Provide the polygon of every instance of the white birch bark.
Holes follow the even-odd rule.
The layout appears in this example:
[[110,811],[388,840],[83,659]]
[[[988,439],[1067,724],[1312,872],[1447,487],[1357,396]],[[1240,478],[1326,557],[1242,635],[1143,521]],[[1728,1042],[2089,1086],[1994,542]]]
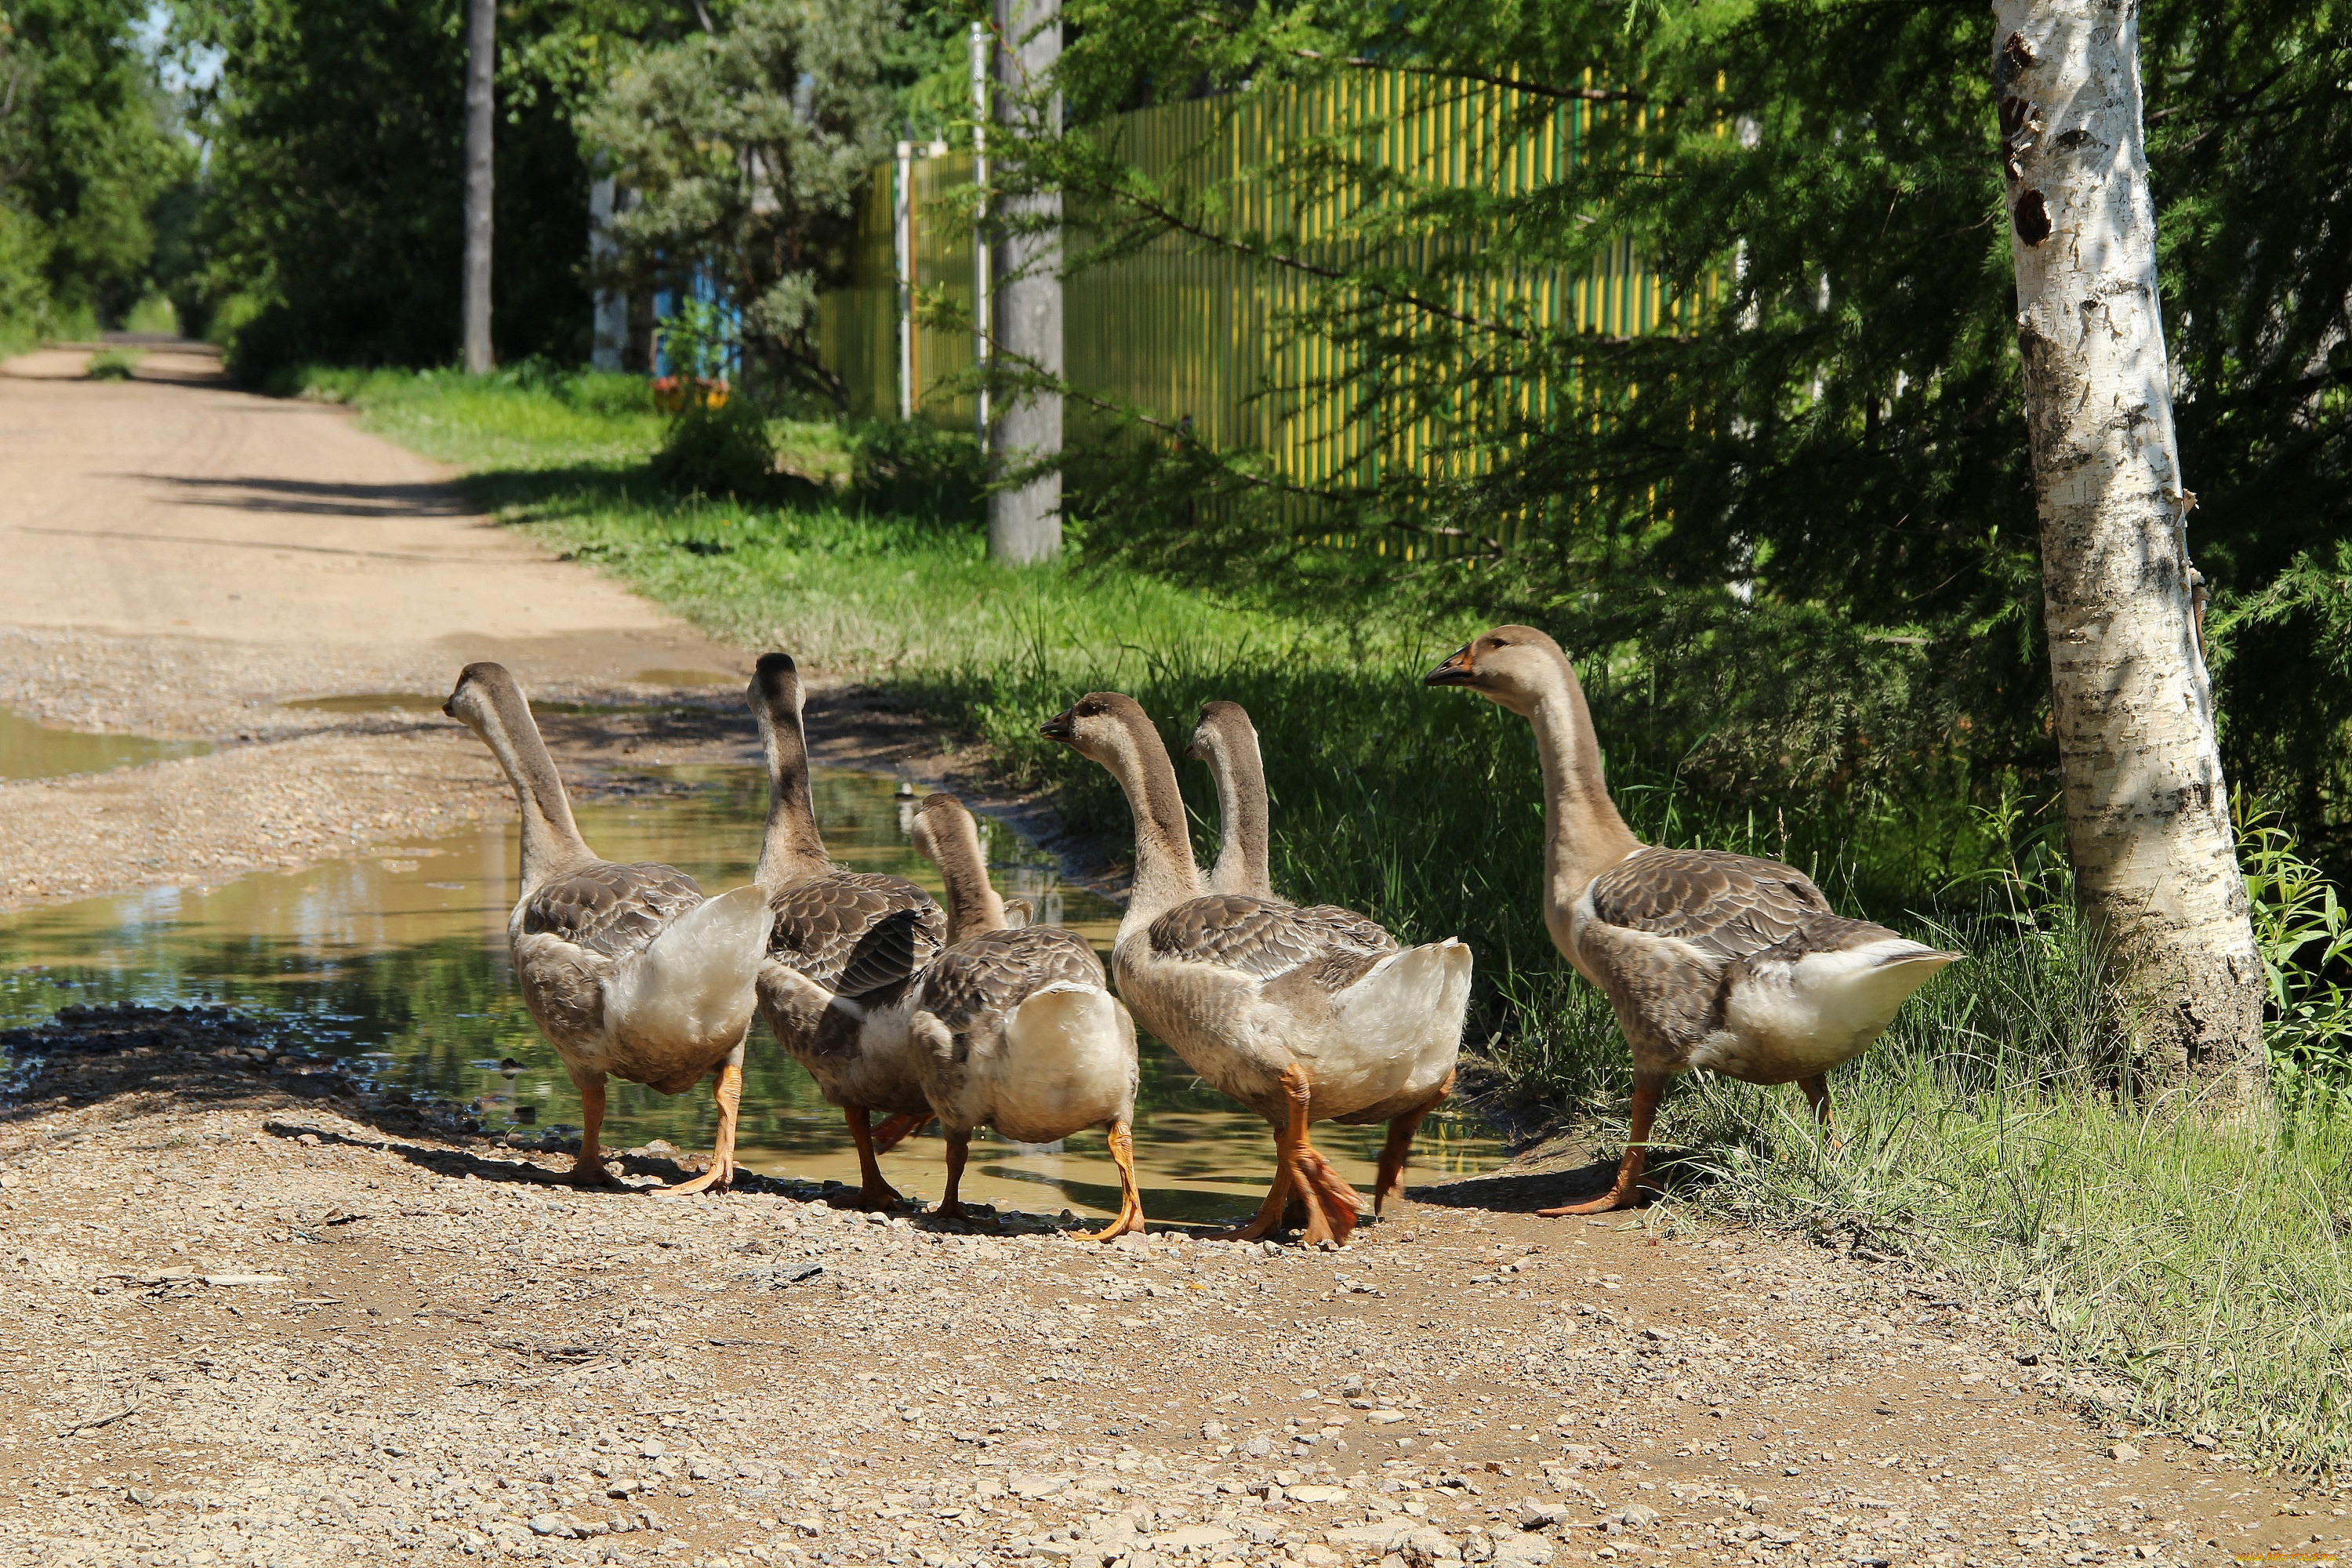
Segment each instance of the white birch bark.
[[493,89],[496,0],[469,0],[465,109],[464,247],[462,304],[462,362],[467,374],[485,374],[493,367],[490,331],[493,167]]
[[2031,453],[2040,518],[2044,606],[2071,850],[2082,907],[2112,941],[2111,979],[2134,1025],[2144,1065],[2162,1077],[2211,1079],[2242,1094],[2263,1083],[2262,984],[2215,737],[2213,701],[2194,623],[2185,519],[2193,500],[2179,474],[2159,309],[2154,214],[2143,143],[2136,0],[1997,0],[1994,60]]
[[[1060,231],[1052,227],[1021,227],[1007,235],[999,247],[992,318],[997,341],[1006,353],[1055,378],[1065,371]],[[994,0],[1000,91],[996,96],[999,123],[1011,138],[1059,134],[1059,93],[1040,96],[1061,54],[1060,0]],[[1062,532],[1060,470],[1055,466],[991,495],[987,549],[990,558],[1015,564],[1040,563],[1059,554]],[[1063,400],[1058,392],[1027,392],[997,409],[988,440],[992,469],[1001,478],[1038,464],[1057,464],[1063,448]],[[1008,218],[1030,224],[1061,217],[1061,195],[1054,191],[1006,200],[1002,208]]]

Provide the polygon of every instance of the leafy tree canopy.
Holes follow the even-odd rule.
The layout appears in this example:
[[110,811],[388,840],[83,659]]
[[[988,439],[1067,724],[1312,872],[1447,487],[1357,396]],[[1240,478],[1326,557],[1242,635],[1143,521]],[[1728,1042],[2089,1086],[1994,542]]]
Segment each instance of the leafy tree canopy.
[[[1584,0],[1421,0],[1227,5],[1187,0],[1071,0],[1063,71],[1074,132],[1005,150],[1005,184],[1064,188],[1087,219],[1076,265],[1103,265],[1157,244],[1222,256],[1283,289],[1282,332],[1330,348],[1270,395],[1337,400],[1381,452],[1409,426],[1434,433],[1422,460],[1369,463],[1303,497],[1252,453],[1215,452],[1133,420],[1076,458],[1069,479],[1092,552],[1225,588],[1542,623],[1582,652],[1604,700],[1638,715],[1649,763],[1747,794],[1960,787],[1984,794],[2048,768],[2046,668],[1990,71],[1990,18],[1978,0],[1694,0],[1629,7]],[[2347,154],[2352,154],[2352,7],[2278,0],[2151,0],[2143,7],[2147,105],[2184,461],[2200,498],[2190,544],[2213,586],[2230,764],[2341,856],[2352,850],[2352,446],[2347,446]],[[1294,134],[1235,169],[1205,159],[1148,169],[1129,156],[1114,110],[1213,93],[1248,98],[1379,71],[1413,81],[1398,117],[1508,94],[1497,141],[1565,113],[1580,116],[1576,157],[1533,181],[1464,179],[1375,153],[1372,110]],[[1629,240],[1678,302],[1673,330],[1619,339],[1526,309],[1528,277],[1585,273]],[[1331,547],[1376,537],[1416,550]]]

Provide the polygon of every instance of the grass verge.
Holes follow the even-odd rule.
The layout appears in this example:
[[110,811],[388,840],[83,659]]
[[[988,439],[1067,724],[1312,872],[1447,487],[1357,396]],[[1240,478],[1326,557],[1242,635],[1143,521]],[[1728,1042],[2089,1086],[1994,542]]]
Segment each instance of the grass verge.
[[[1418,674],[1471,627],[1278,616],[1214,604],[1144,576],[1066,564],[1013,572],[987,563],[974,525],[897,512],[835,482],[850,465],[832,426],[771,423],[786,468],[815,479],[764,502],[679,497],[654,482],[646,465],[665,427],[635,380],[521,372],[470,380],[452,374],[313,374],[304,394],[356,403],[369,428],[466,470],[480,502],[725,638],[746,647],[780,647],[876,684],[952,731],[987,742],[1010,784],[1055,787],[1072,823],[1118,843],[1126,819],[1108,776],[1035,737],[1035,724],[1088,689],[1122,689],[1141,701],[1179,751],[1202,699],[1239,700],[1261,725],[1274,803],[1276,879],[1297,898],[1354,905],[1412,939],[1458,932],[1476,952],[1483,983],[1473,1036],[1516,1089],[1621,1132],[1627,1066],[1607,1005],[1556,957],[1538,915],[1541,826],[1531,735],[1524,722],[1486,703],[1419,687]],[[1702,807],[1667,779],[1620,773],[1612,791],[1644,837],[1771,855],[1807,867],[1843,907],[1939,938],[1971,953],[1915,999],[1880,1046],[1833,1079],[1844,1148],[1828,1152],[1788,1095],[1713,1079],[1677,1087],[1657,1138],[1689,1151],[1668,1208],[1864,1244],[1956,1275],[2037,1319],[2057,1352],[2104,1366],[2136,1387],[2141,1419],[2213,1434],[2256,1461],[2327,1472],[2342,1462],[2352,1289],[2340,1237],[2352,1219],[2352,1121],[2333,1094],[2305,1094],[2284,1118],[2215,1119],[2196,1107],[2113,1093],[2113,1022],[2099,1016],[2095,956],[2063,915],[1938,909],[1938,893],[2010,856],[2006,826],[1970,835],[1887,807],[1852,807],[1792,824]],[[1213,801],[1203,769],[1179,767],[1208,853]]]

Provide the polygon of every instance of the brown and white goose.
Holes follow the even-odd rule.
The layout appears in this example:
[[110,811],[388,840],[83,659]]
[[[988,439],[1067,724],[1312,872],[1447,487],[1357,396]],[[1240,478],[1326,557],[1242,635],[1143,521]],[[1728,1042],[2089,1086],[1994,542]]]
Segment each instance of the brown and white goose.
[[753,1011],[753,987],[772,921],[765,896],[753,886],[706,900],[689,876],[665,864],[614,864],[595,857],[579,834],[562,783],[520,686],[504,666],[477,662],[464,669],[443,711],[473,728],[499,759],[515,791],[520,816],[520,894],[508,925],[512,962],[526,1004],[580,1093],[584,1124],[572,1179],[581,1184],[620,1185],[603,1163],[600,1142],[608,1075],[677,1095],[711,1073],[719,1120],[711,1163],[703,1175],[660,1191],[674,1194],[724,1187],[731,1176],[745,1037]]
[[[1209,765],[1218,795],[1221,840],[1217,859],[1207,879],[1210,891],[1244,894],[1275,905],[1291,904],[1272,888],[1269,866],[1270,812],[1258,735],[1245,708],[1230,700],[1213,700],[1202,704],[1187,754]],[[1433,1098],[1392,1119],[1378,1168],[1380,1179],[1373,1196],[1375,1213],[1402,1191],[1403,1172],[1412,1139],[1422,1122],[1451,1089],[1454,1075],[1450,1072]],[[1381,952],[1396,951],[1394,937],[1371,919],[1333,904],[1302,908],[1301,916],[1327,928],[1345,932],[1349,942]],[[1294,1194],[1286,1225],[1299,1210]]]
[[1121,1204],[1116,1219],[1087,1238],[1105,1242],[1145,1226],[1132,1161],[1131,1126],[1138,1083],[1137,1041],[1131,1017],[1108,989],[1103,965],[1084,938],[1064,927],[1007,924],[1003,904],[991,886],[974,819],[952,795],[927,797],[911,828],[912,842],[940,869],[946,889],[950,943],[924,973],[912,1028],[916,1066],[947,1143],[947,1184],[939,1215],[961,1217],[960,1186],[972,1130],[987,1124],[1016,1142],[1048,1143],[1090,1127],[1103,1127],[1119,1175]]
[[1121,996],[1135,1016],[1211,1085],[1264,1116],[1276,1127],[1278,1170],[1256,1217],[1236,1236],[1257,1237],[1274,1229],[1294,1191],[1307,1203],[1307,1242],[1345,1241],[1357,1223],[1358,1196],[1309,1142],[1308,1124],[1324,1119],[1366,1123],[1423,1112],[1442,1095],[1455,1066],[1468,998],[1471,954],[1454,938],[1402,951],[1367,945],[1356,926],[1241,893],[1202,893],[1173,766],[1150,721],[1129,697],[1097,691],[1041,727],[1044,737],[1069,744],[1112,773],[1128,796],[1136,824],[1136,868],[1129,902],[1117,936],[1112,965]]
[[1630,832],[1607,793],[1597,739],[1577,676],[1555,641],[1536,628],[1505,625],[1464,646],[1424,677],[1425,685],[1465,687],[1531,721],[1543,782],[1547,849],[1544,912],[1549,933],[1564,958],[1609,997],[1635,1063],[1629,1144],[1612,1188],[1595,1200],[1539,1212],[1555,1216],[1633,1205],[1656,1108],[1669,1079],[1700,1067],[1755,1084],[1797,1082],[1825,1125],[1831,1114],[1825,1072],[1865,1050],[1912,992],[1958,956],[1910,941],[1882,926],[1836,916],[1811,879],[1790,867],[1743,855],[1643,846]]
[[[908,1046],[918,978],[946,943],[946,916],[922,889],[901,878],[835,868],[827,857],[814,811],[803,717],[803,689],[790,656],[772,652],[759,658],[749,693],[766,755],[772,792],[756,877],[774,914],[774,927],[758,980],[759,1011],[781,1046],[811,1074],[827,1101],[841,1107],[859,1158],[862,1206],[886,1209],[901,1200],[882,1175],[875,1154],[931,1114]],[[871,1123],[877,1110],[893,1118],[880,1130]]]

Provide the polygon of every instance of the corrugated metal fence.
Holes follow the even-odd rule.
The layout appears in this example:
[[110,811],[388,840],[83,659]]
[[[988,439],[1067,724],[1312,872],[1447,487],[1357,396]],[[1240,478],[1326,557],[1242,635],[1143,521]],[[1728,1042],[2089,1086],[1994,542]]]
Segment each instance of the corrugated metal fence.
[[[1509,87],[1383,69],[1355,72],[1335,82],[1158,107],[1121,116],[1097,129],[1177,207],[1207,216],[1214,230],[1326,263],[1375,257],[1416,277],[1434,302],[1477,321],[1624,336],[1687,327],[1688,305],[1671,298],[1626,242],[1612,243],[1589,270],[1439,267],[1456,237],[1397,237],[1401,190],[1475,186],[1505,196],[1542,189],[1578,158],[1596,114],[1657,112],[1636,106],[1538,99]],[[1349,383],[1360,348],[1313,330],[1307,310],[1334,304],[1327,279],[1171,232],[1129,258],[1082,270],[1069,280],[1065,307],[1066,374],[1076,388],[1171,423],[1189,417],[1193,437],[1220,447],[1265,450],[1286,479],[1309,488],[1369,484],[1385,464],[1404,464],[1431,479],[1480,465],[1493,450],[1475,437],[1542,408],[1567,389],[1468,374],[1462,395],[1394,418]],[[900,409],[900,308],[893,219],[900,168],[878,169],[862,206],[856,281],[824,300],[824,348],[862,415],[888,416]],[[972,288],[971,219],[955,195],[971,184],[971,156],[934,148],[905,164],[914,286],[970,304]],[[974,363],[971,336],[916,327],[910,352],[916,414],[944,425],[971,426],[973,401],[953,383]],[[1477,358],[1494,330],[1455,322],[1456,353]],[[1396,179],[1373,190],[1344,172],[1367,166]],[[1414,314],[1412,306],[1346,300],[1346,307]],[[1073,209],[1072,249],[1085,243],[1084,212]]]

